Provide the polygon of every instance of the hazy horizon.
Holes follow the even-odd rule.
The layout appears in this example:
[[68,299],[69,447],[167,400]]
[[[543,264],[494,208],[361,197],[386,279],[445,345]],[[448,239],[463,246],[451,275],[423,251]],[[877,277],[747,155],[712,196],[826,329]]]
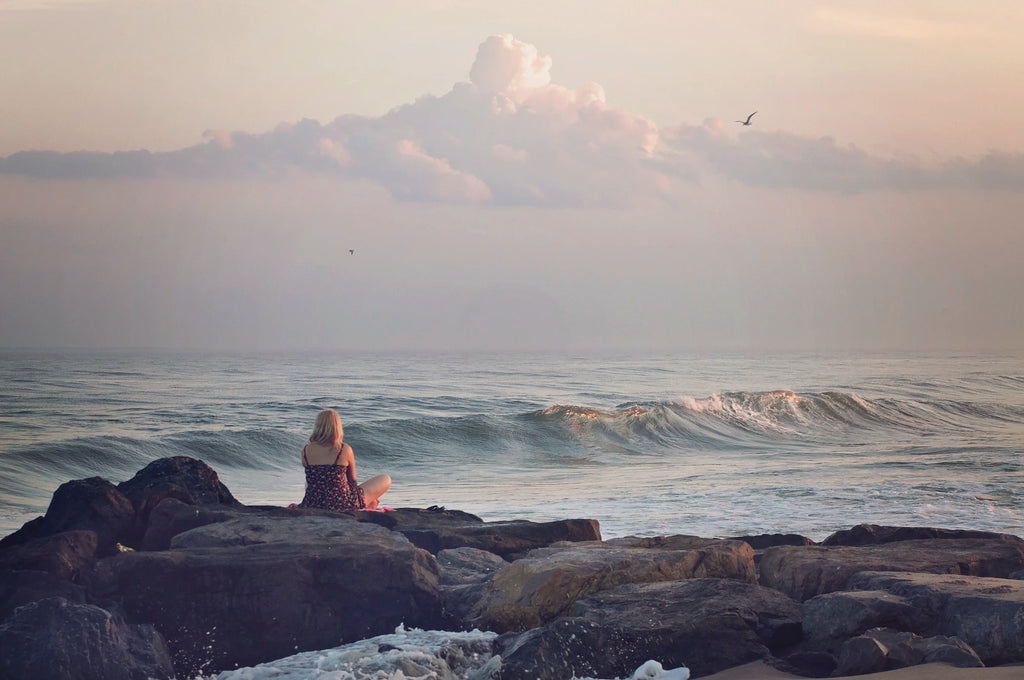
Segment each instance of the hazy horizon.
[[0,240],[0,348],[59,348],[664,351],[1024,350],[1024,95],[1021,91],[1023,10],[997,2],[870,2],[714,3],[574,1],[559,4],[438,1],[370,6],[353,2],[249,3],[221,0],[11,0],[0,4]]

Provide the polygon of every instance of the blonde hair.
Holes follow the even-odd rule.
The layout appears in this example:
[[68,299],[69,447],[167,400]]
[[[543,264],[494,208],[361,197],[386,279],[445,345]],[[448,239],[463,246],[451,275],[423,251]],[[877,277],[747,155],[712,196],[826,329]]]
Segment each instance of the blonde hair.
[[341,420],[337,412],[332,409],[328,409],[320,412],[317,416],[309,442],[336,449],[342,447],[343,435],[343,429]]

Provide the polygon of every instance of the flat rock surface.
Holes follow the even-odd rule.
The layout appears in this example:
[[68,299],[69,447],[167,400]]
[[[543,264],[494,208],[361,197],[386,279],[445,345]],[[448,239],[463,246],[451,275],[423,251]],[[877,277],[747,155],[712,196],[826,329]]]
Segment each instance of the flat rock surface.
[[1011,573],[1024,567],[1024,542],[1009,542],[994,538],[955,538],[951,539],[922,539],[858,546],[780,546],[767,549],[761,559],[759,583],[777,589],[800,601],[826,593],[846,589],[847,582],[853,574],[862,571],[892,571],[942,574],[946,573],[1005,578]]
[[520,631],[540,625],[568,612],[575,601],[588,595],[625,584],[700,578],[725,578],[750,582],[754,581],[753,550],[743,542],[704,540],[700,548],[671,550],[651,548],[624,548],[599,543],[565,544],[537,550],[498,571],[484,588],[484,592],[476,613],[476,624],[499,632]]
[[970,645],[986,665],[998,665],[1024,659],[1024,582],[1015,580],[967,576],[912,573],[879,573],[863,572],[851,579],[849,585],[853,589],[882,590],[899,596],[926,615],[930,621],[929,633],[957,637]]
[[250,517],[200,527],[176,536],[171,550],[125,553],[96,562],[82,577],[92,598],[122,608],[129,623],[151,623],[165,636],[177,670],[181,675],[259,663],[306,650],[321,649],[393,631],[399,623],[427,629],[440,624],[441,604],[437,583],[438,565],[430,554],[412,545],[401,535],[378,526],[328,517]]

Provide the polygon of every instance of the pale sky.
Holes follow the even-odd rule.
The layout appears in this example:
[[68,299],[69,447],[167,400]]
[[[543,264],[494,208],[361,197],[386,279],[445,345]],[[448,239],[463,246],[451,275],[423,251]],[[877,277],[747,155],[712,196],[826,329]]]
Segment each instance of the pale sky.
[[671,0],[566,2],[235,0],[0,0],[0,347],[82,347],[641,350],[1024,349],[1024,48],[1024,4],[990,0],[876,2]]

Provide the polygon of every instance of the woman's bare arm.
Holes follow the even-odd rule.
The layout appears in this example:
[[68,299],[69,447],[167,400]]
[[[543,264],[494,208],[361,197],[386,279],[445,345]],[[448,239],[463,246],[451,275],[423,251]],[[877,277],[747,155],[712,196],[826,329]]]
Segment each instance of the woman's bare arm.
[[355,465],[354,452],[350,445],[344,444],[342,454],[343,464],[347,466],[347,470],[346,474],[351,485],[358,485]]

